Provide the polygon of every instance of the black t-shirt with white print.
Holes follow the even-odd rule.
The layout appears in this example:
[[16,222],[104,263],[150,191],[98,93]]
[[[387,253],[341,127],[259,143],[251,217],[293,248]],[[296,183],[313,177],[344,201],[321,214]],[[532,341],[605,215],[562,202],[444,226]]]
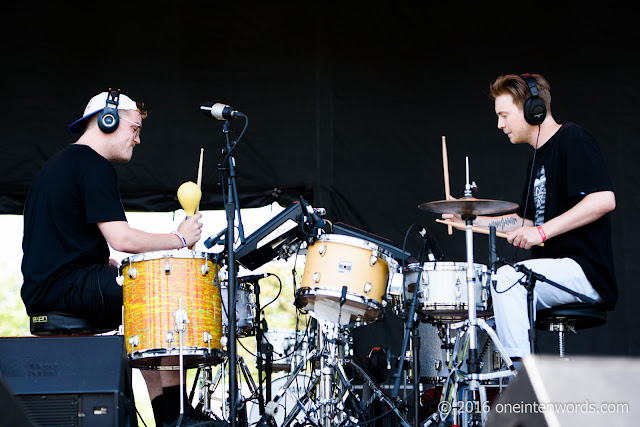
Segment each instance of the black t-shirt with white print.
[[[518,214],[524,216],[525,204],[527,208],[526,218],[534,221],[534,225],[540,225],[566,212],[578,203],[587,194],[602,191],[614,191],[603,157],[595,140],[584,128],[572,123],[565,123],[535,154],[532,188],[529,192],[525,185]],[[533,247],[532,252],[533,258],[572,258],[580,265],[591,284],[604,300],[604,304],[609,308],[614,308],[618,295],[614,270],[610,223],[610,215],[607,214],[594,222],[546,240],[544,247]],[[527,170],[527,184],[531,173],[533,156]],[[529,202],[525,202],[529,193]]]

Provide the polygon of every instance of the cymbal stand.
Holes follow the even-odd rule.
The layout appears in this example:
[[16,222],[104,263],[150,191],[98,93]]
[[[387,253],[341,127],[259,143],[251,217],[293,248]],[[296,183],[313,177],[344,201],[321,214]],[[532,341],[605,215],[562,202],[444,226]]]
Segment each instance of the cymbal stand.
[[[468,372],[460,374],[457,369],[451,369],[446,385],[443,389],[441,402],[439,406],[438,418],[443,422],[451,413],[457,419],[457,396],[460,383],[468,383],[466,401],[468,396],[473,403],[472,407],[465,404],[464,409],[473,409],[462,414],[471,417],[471,423],[485,425],[488,407],[486,403],[486,389],[481,381],[515,375],[515,368],[510,358],[492,328],[488,326],[483,319],[477,319],[475,289],[476,275],[473,252],[473,225],[476,215],[472,213],[466,213],[461,216],[465,223],[465,235],[467,267],[466,272],[466,278],[468,297],[468,318],[462,323],[466,328],[465,338],[457,340],[454,349],[454,359],[452,359],[452,368],[456,363],[455,358],[461,351],[460,346],[464,345],[467,350],[467,364]],[[478,327],[486,331],[498,350],[506,364],[508,370],[485,374],[481,374],[477,334]],[[469,182],[469,166],[467,157],[466,171],[465,198],[471,198],[473,185]],[[433,416],[427,419],[424,426],[430,425],[434,420]],[[457,367],[461,366],[462,362],[458,360]],[[453,388],[449,387],[453,379]],[[479,413],[481,419],[476,419]],[[448,405],[442,404],[448,401]]]

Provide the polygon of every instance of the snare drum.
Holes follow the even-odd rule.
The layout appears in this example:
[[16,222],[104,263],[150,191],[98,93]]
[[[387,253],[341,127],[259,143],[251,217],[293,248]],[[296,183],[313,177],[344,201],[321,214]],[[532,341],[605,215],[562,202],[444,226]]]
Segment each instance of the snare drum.
[[[238,337],[247,337],[255,335],[255,296],[251,288],[239,283],[236,292],[236,304],[235,308],[236,318],[236,329]],[[223,283],[221,287],[222,302],[223,306],[222,315],[222,323],[225,334],[228,330],[228,315],[229,311],[227,307],[228,303],[228,283]]]
[[[132,366],[152,369],[161,365],[160,356],[176,356],[180,354],[180,343],[186,368],[218,363],[223,359],[222,346],[220,340],[222,336],[222,323],[220,294],[218,284],[218,273],[220,266],[212,261],[206,253],[182,250],[142,253],[124,259],[120,268],[120,272],[123,280],[124,330],[126,346]],[[180,334],[175,328],[185,313],[188,321],[180,342]]]
[[[403,303],[405,309],[409,305],[417,284],[419,280],[418,312],[422,312],[442,321],[457,321],[468,317],[467,263],[461,262],[427,262],[420,268],[418,263],[410,264],[406,267],[404,275],[404,287],[407,301]],[[489,277],[486,265],[474,264],[476,309],[478,317],[488,317],[492,315],[489,309]]]
[[296,305],[312,312],[314,316],[329,321],[344,324],[355,321],[373,322],[382,315],[383,303],[391,268],[396,266],[397,262],[376,245],[370,242],[349,236],[324,234],[308,248],[306,262],[300,288],[296,291]]

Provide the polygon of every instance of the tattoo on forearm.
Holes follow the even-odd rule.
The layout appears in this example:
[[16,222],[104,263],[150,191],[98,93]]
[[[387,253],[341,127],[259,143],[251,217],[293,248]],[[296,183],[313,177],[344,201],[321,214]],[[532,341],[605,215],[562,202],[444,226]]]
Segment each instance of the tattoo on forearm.
[[495,229],[503,230],[508,226],[514,225],[517,224],[517,219],[514,217],[507,217],[505,218],[501,218],[497,219],[494,221],[489,222],[488,227],[494,226],[497,228]]

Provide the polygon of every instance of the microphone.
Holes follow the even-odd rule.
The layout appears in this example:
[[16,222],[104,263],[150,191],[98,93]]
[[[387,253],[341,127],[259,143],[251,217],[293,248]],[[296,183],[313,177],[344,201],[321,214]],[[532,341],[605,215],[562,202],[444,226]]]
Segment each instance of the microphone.
[[311,225],[316,228],[322,228],[325,224],[325,222],[322,218],[306,200],[300,195],[300,200],[304,208],[309,216],[311,221]]
[[489,261],[492,274],[495,274],[496,272],[498,260],[497,261],[496,240],[496,226],[489,226]]
[[423,238],[426,242],[433,256],[436,261],[443,261],[444,257],[436,241],[429,233],[426,227],[418,224],[418,231]]
[[268,277],[270,275],[267,273],[263,273],[261,274],[251,275],[240,277],[237,278],[238,283],[252,283],[258,280]]
[[340,307],[342,307],[346,301],[347,293],[347,291],[348,289],[346,285],[342,287],[342,288],[340,300]]
[[244,114],[236,110],[232,107],[226,104],[206,102],[200,107],[200,111],[207,117],[210,115],[219,120],[226,120],[238,117],[245,117]]
[[220,232],[216,235],[208,238],[204,241],[204,246],[208,249],[209,249],[220,242],[219,241],[223,239],[223,237],[227,230],[227,227]]
[[497,281],[495,277],[497,269],[498,260],[496,248],[496,226],[489,226],[489,259],[491,274],[491,279],[495,290],[496,285],[496,281]]

